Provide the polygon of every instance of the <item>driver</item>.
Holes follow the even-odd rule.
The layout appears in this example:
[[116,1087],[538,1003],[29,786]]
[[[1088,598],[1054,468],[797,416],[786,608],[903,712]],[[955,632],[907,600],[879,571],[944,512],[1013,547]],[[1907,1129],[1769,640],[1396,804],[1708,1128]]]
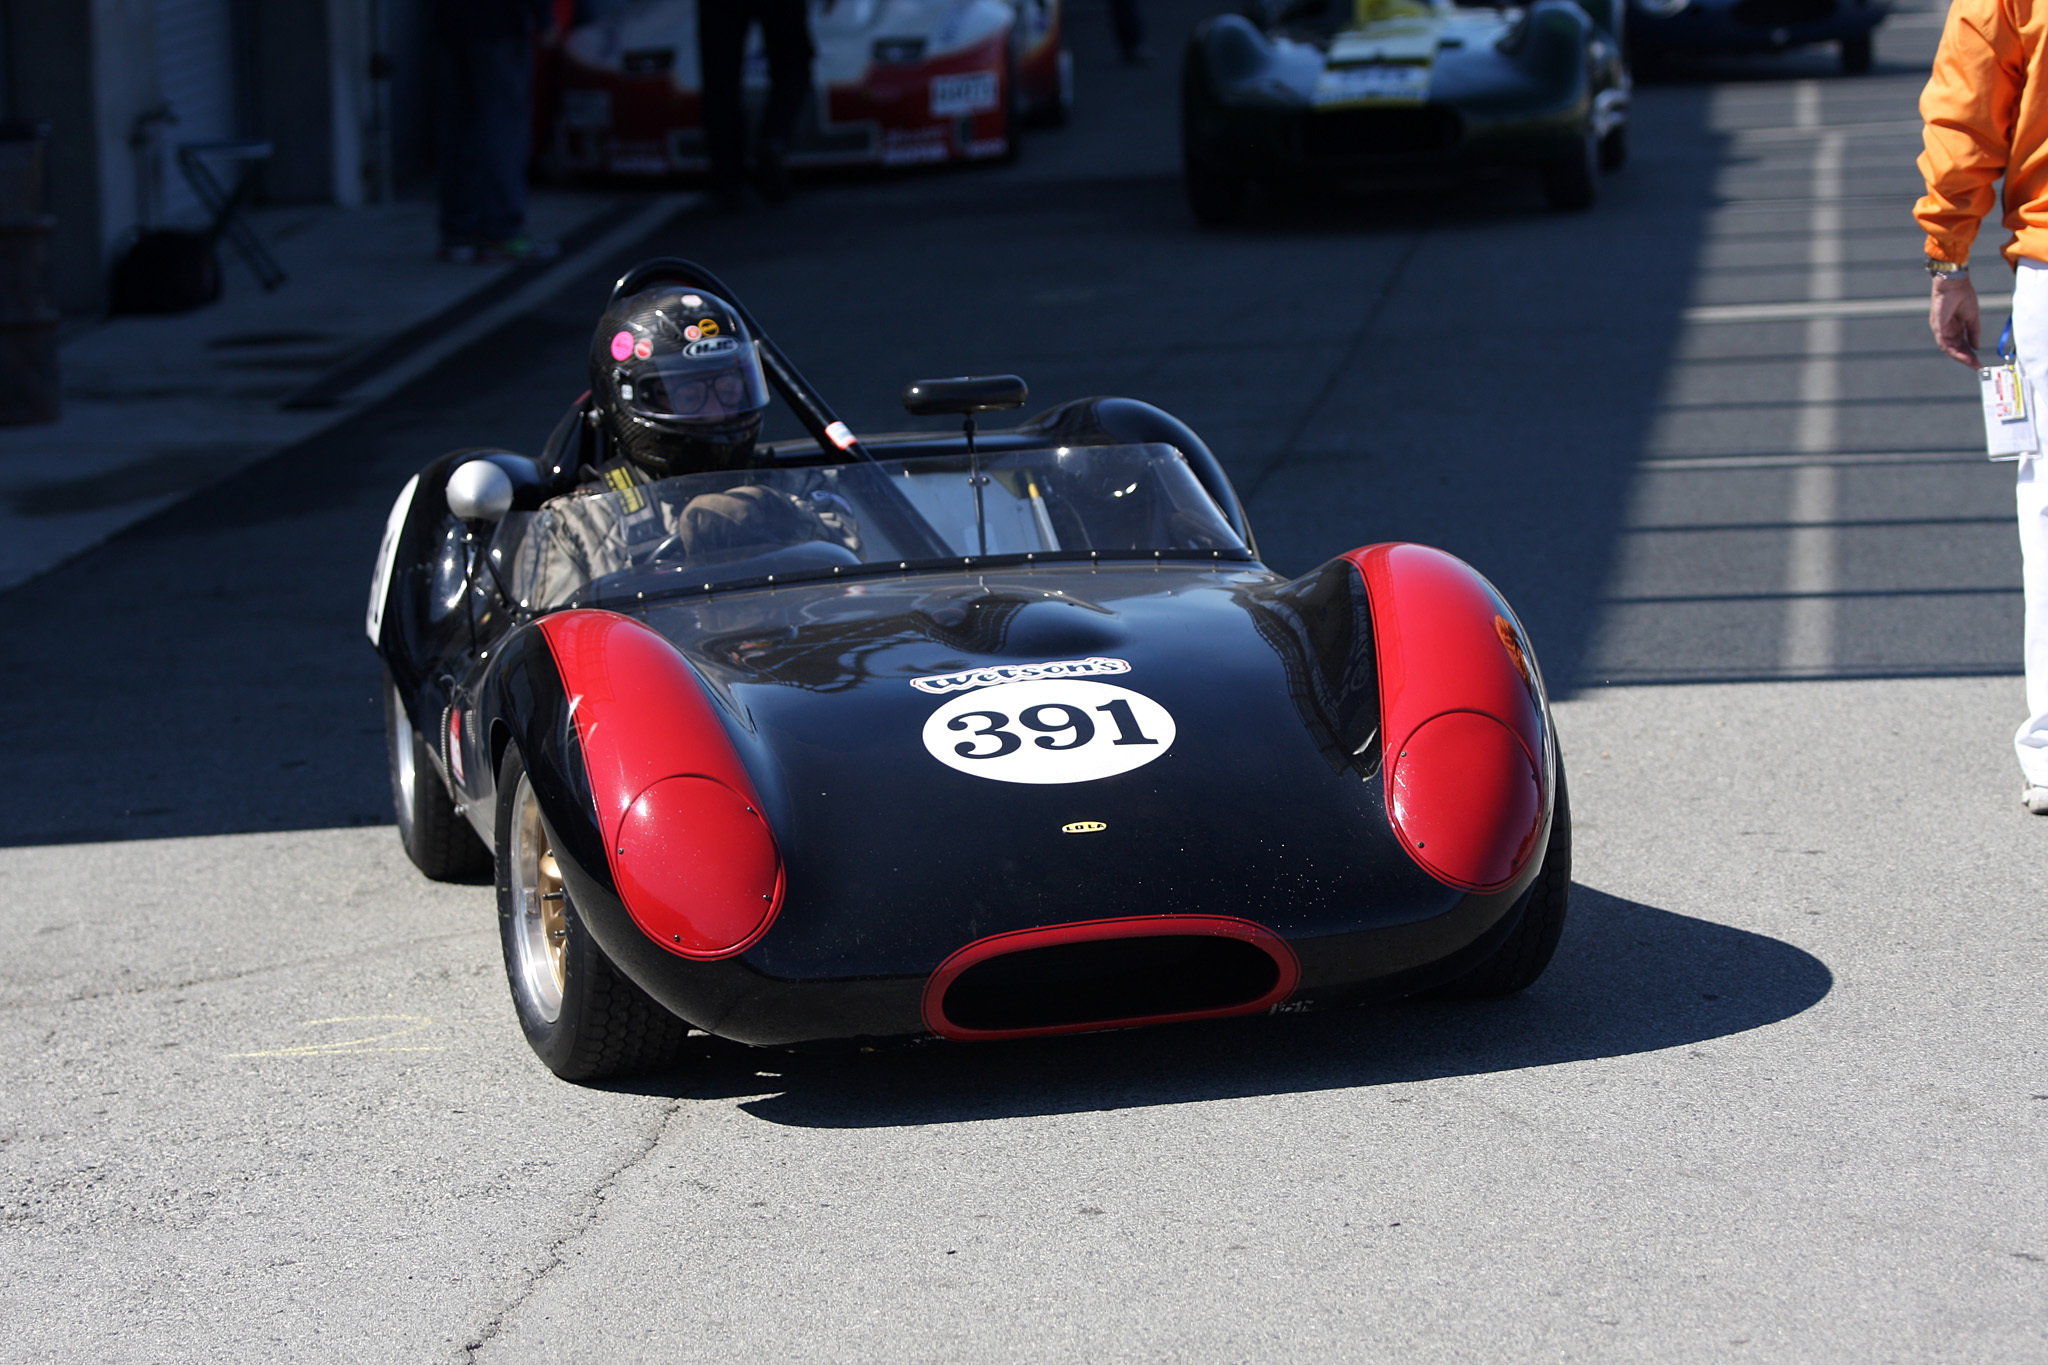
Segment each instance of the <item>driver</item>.
[[739,313],[722,299],[700,290],[666,282],[614,301],[599,321],[590,352],[590,412],[602,435],[600,464],[584,467],[584,482],[575,492],[552,502],[555,550],[564,561],[546,576],[559,582],[541,596],[564,601],[577,585],[656,557],[699,560],[752,554],[807,541],[828,541],[858,552],[859,535],[843,499],[821,490],[807,497],[736,476],[731,486],[680,502],[643,491],[656,481],[680,476],[751,469],[769,396],[756,343]]

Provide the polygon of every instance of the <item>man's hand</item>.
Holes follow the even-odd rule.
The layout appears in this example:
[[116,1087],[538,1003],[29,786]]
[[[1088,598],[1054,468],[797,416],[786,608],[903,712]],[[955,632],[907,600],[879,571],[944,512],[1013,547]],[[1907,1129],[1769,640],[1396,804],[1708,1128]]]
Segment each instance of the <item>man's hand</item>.
[[1943,352],[1959,362],[1974,369],[1978,367],[1977,350],[1980,340],[1980,315],[1978,299],[1970,276],[1964,274],[1933,280],[1930,307],[1930,326],[1937,344]]

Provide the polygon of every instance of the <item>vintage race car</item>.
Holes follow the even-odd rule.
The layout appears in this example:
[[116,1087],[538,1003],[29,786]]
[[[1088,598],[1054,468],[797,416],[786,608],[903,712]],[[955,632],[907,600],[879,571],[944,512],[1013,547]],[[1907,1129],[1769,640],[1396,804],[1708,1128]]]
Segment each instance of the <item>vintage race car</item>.
[[1241,218],[1254,182],[1280,180],[1336,182],[1503,165],[1536,167],[1551,203],[1559,209],[1586,209],[1596,199],[1599,171],[1619,169],[1625,159],[1631,83],[1620,46],[1620,0],[1537,0],[1523,7],[1477,8],[1431,0],[1251,0],[1247,14],[1218,15],[1196,27],[1185,52],[1182,89],[1182,137],[1186,193],[1197,220],[1219,226]]
[[1858,75],[1872,69],[1874,31],[1890,11],[1888,0],[1629,0],[1628,42],[1631,55],[1646,67],[1674,53],[1729,54],[1776,52],[1792,47],[1831,42],[1838,44],[1842,71]]
[[[762,448],[757,469],[689,475],[616,491],[574,486],[596,436],[579,400],[536,458],[463,450],[429,463],[393,505],[370,596],[367,633],[386,664],[391,775],[402,842],[429,877],[496,876],[505,962],[520,1025],[545,1064],[572,1080],[670,1064],[689,1027],[756,1046],[915,1038],[1008,1039],[1279,1011],[1437,989],[1473,996],[1519,991],[1543,972],[1562,928],[1571,884],[1569,807],[1543,680],[1523,629],[1493,586],[1457,558],[1416,544],[1367,545],[1292,580],[1263,566],[1229,480],[1200,438],[1161,409],[1123,398],[1069,401],[1011,429],[974,431],[973,414],[1022,404],[1015,377],[923,382],[907,391],[912,411],[964,414],[964,432],[854,438],[750,320],[773,386],[813,436]],[[712,546],[690,528],[700,507],[775,506],[782,522]],[[620,297],[664,278],[734,298],[700,266],[656,260],[619,282]],[[611,537],[632,516],[657,533]]]
[[[1015,157],[1020,123],[1064,123],[1073,100],[1073,65],[1062,34],[1062,0],[838,0],[829,7],[811,0],[814,98],[808,102],[788,155],[791,166],[907,165]],[[695,0],[629,0],[599,20],[573,28],[565,36],[552,78],[552,113],[545,118],[543,166],[563,174],[659,175],[702,170],[709,165],[700,123]],[[752,35],[746,80],[750,100],[766,98],[767,70],[758,28]]]

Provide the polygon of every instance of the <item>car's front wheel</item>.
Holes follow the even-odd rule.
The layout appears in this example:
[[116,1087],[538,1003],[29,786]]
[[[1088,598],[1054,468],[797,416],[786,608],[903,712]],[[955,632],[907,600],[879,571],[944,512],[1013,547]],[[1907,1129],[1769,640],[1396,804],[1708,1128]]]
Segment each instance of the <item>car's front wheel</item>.
[[432,752],[408,717],[395,682],[387,674],[384,691],[387,755],[395,813],[400,839],[409,858],[427,877],[442,881],[478,880],[489,868],[492,855],[461,814],[433,764]]
[[590,935],[571,899],[526,766],[516,746],[508,747],[499,774],[496,838],[496,878],[502,946],[510,988],[522,1030],[533,1051],[558,1077],[579,1082],[673,1066],[682,1049],[689,1027],[620,974]]
[[1590,208],[1596,200],[1599,160],[1598,142],[1589,124],[1584,132],[1577,151],[1543,162],[1540,167],[1543,187],[1551,208],[1562,211],[1582,211]]
[[1617,124],[1600,138],[1598,148],[1599,164],[1602,171],[1613,172],[1622,169],[1628,158],[1628,132],[1626,124]]
[[1847,74],[1865,74],[1871,70],[1874,62],[1874,46],[1872,34],[1866,33],[1842,39],[1839,44],[1841,69]]
[[1541,871],[1526,897],[1517,924],[1506,939],[1472,971],[1438,989],[1440,994],[1456,998],[1488,998],[1515,994],[1533,984],[1547,968],[1557,946],[1568,911],[1571,887],[1571,820],[1562,754],[1557,759],[1557,782],[1551,830]]

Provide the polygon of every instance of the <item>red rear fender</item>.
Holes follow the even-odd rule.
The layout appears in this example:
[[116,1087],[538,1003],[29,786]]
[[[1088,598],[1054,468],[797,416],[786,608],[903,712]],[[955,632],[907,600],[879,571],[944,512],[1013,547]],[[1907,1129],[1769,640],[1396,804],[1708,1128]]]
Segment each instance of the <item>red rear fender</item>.
[[1410,856],[1439,881],[1482,893],[1510,886],[1536,854],[1550,799],[1541,682],[1525,637],[1504,601],[1478,572],[1449,554],[1413,544],[1382,544],[1355,550],[1344,557],[1359,569],[1370,596],[1379,677],[1386,805],[1393,828]]
[[654,941],[683,957],[706,959],[732,956],[757,942],[778,914],[784,891],[783,865],[758,795],[701,682],[678,653],[657,633],[630,618],[598,610],[574,610],[545,617],[539,624],[562,678],[596,805],[596,817],[615,886],[636,925]]

